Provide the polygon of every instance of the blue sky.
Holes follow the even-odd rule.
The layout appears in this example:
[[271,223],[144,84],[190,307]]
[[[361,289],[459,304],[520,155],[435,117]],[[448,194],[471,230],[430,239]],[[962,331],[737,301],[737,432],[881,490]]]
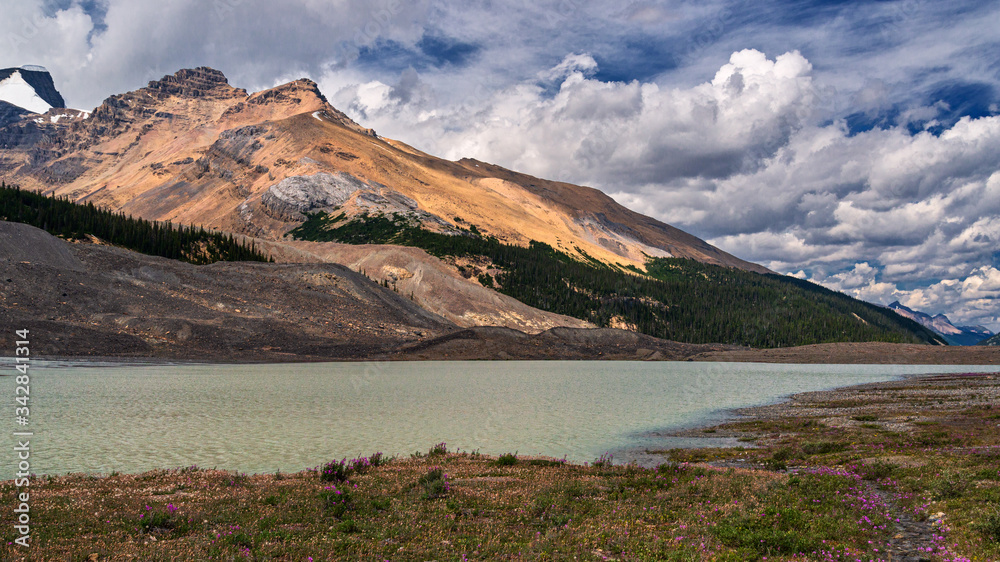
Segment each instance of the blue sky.
[[628,206],[694,233],[739,256],[884,304],[894,300],[931,313],[947,312],[954,321],[1000,328],[1000,53],[1000,2],[904,0],[870,1],[653,1],[612,3],[578,0],[505,1],[325,0],[175,0],[0,0],[6,17],[0,24],[0,66],[47,65],[68,104],[87,109],[111,94],[129,90],[181,68],[206,65],[223,70],[233,84],[253,91],[306,75],[316,80],[332,102],[364,125],[448,158],[475,157],[545,177],[598,187]]

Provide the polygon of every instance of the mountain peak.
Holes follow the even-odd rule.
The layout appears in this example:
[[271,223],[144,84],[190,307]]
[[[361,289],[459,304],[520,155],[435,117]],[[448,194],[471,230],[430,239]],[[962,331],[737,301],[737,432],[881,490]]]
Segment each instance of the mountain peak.
[[169,95],[185,97],[204,97],[221,90],[228,96],[236,89],[229,85],[228,80],[222,72],[209,67],[199,67],[194,69],[182,69],[171,75],[167,75],[157,81],[150,81],[147,88]]
[[249,95],[248,103],[255,104],[263,104],[273,102],[290,102],[295,104],[316,105],[326,106],[330,104],[320,90],[317,83],[307,78],[302,78]]
[[293,81],[251,94],[245,101],[234,105],[225,113],[229,115],[239,115],[248,111],[255,112],[259,115],[268,115],[270,119],[290,116],[305,113],[312,113],[318,120],[322,114],[328,120],[360,133],[373,137],[377,136],[373,130],[365,128],[353,121],[348,116],[331,105],[320,90],[317,83],[307,78],[301,78]]
[[44,67],[32,65],[26,65],[21,67],[13,67],[0,70],[0,126],[16,121],[28,114],[43,114],[52,108],[65,108],[65,103],[60,93],[56,90],[51,76]]

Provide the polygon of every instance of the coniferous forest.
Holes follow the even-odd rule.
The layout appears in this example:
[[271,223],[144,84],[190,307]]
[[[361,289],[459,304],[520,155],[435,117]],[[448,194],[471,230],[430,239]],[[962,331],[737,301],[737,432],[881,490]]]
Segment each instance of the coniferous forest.
[[662,338],[691,343],[722,343],[761,347],[777,347],[847,341],[879,341],[903,343],[923,343],[941,340],[927,329],[891,311],[805,281],[782,275],[766,275],[676,258],[656,258],[648,260],[645,273],[633,268],[606,264],[590,258],[577,259],[546,244],[533,241],[526,247],[500,243],[496,238],[481,235],[474,226],[458,235],[426,231],[414,220],[398,215],[364,215],[349,219],[342,214],[315,213],[289,234],[299,239],[360,244],[371,243],[416,246],[437,257],[485,256],[501,273],[492,278],[480,277],[480,282],[533,307],[590,321],[599,326],[628,325],[639,332]]
[[29,224],[66,239],[83,239],[90,235],[110,244],[147,254],[199,264],[206,264],[218,261],[272,261],[267,255],[229,235],[200,228],[148,221],[97,207],[91,203],[77,204],[65,199],[52,197],[0,183],[0,220]]

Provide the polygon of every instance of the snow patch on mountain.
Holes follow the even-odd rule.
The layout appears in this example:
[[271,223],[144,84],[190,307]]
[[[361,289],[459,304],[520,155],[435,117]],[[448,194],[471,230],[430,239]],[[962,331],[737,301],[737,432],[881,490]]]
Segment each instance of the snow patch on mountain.
[[28,110],[34,113],[41,114],[47,112],[52,106],[40,97],[33,86],[32,86],[22,77],[20,72],[16,71],[0,82],[0,100],[5,101],[14,105]]

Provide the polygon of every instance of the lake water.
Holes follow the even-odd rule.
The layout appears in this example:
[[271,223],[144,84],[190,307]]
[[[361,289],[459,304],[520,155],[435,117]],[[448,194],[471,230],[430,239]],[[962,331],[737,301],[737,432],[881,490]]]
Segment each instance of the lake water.
[[[495,454],[517,451],[520,455],[546,455],[578,462],[590,461],[610,450],[621,460],[623,452],[671,445],[656,433],[718,419],[729,409],[775,402],[792,393],[894,379],[906,374],[999,371],[999,367],[798,365],[672,362],[422,362],[232,365],[127,365],[35,362],[31,369],[31,470],[40,474],[131,472],[193,465],[249,472],[296,471],[331,460],[376,452],[405,455],[445,441],[449,448]],[[13,422],[14,377],[1,377],[11,432],[19,429]],[[4,480],[14,477],[14,453],[1,454]],[[5,374],[14,372],[9,360],[0,367]]]

